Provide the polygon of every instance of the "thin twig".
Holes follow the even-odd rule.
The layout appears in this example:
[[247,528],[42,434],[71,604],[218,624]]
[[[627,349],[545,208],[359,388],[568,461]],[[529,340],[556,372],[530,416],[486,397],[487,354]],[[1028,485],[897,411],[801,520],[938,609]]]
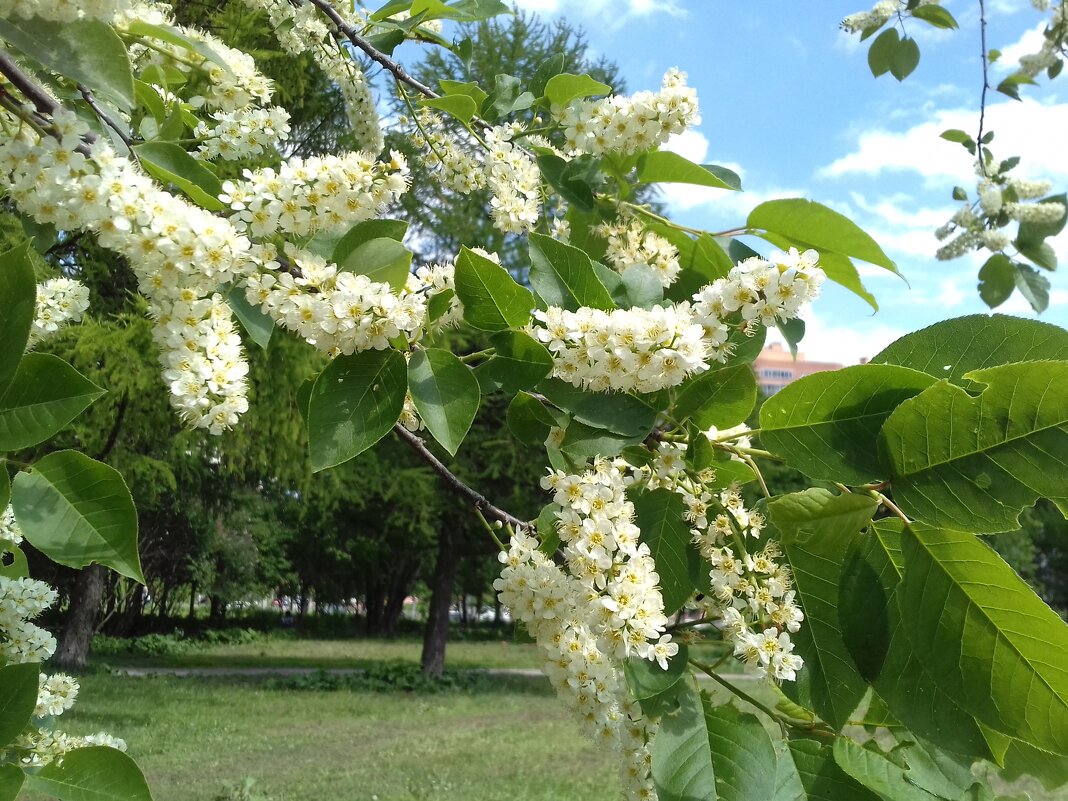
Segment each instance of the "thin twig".
[[123,142],[127,148],[132,150],[133,144],[133,140],[124,132],[116,121],[100,106],[89,88],[82,84],[78,84],[78,90],[80,94],[96,115],[105,125],[112,129]]
[[984,133],[986,98],[989,87],[989,64],[986,40],[987,19],[986,18],[984,0],[979,0],[981,45],[981,59],[983,71],[983,85],[981,95],[978,135],[976,139],[977,153],[982,174],[986,176],[986,164],[982,140]]
[[366,39],[357,32],[353,26],[349,24],[327,0],[309,0],[311,4],[318,8],[350,42],[372,60],[394,75],[397,80],[406,84],[427,97],[432,98],[439,97],[438,93],[414,78],[397,62],[377,49]]
[[884,506],[902,520],[906,525],[912,523],[907,515],[892,501],[880,492],[872,490],[870,494],[875,498]]
[[394,431],[399,437],[410,445],[423,460],[443,478],[450,489],[467,500],[486,517],[507,524],[518,530],[528,527],[528,523],[501,509],[493,504],[481,494],[461,481],[457,476],[428,449],[421,439],[398,423],[394,427]]

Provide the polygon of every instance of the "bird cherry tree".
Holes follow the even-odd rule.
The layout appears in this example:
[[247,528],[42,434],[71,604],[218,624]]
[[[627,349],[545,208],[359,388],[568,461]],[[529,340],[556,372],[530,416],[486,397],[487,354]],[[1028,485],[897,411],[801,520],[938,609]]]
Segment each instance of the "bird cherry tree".
[[[470,56],[470,41],[447,39],[442,23],[478,21],[508,11],[498,0],[395,0],[374,11],[320,0],[248,0],[290,54],[308,54],[339,89],[359,151],[287,158],[288,117],[252,58],[208,33],[175,24],[164,5],[134,0],[0,0],[0,181],[8,210],[22,217],[28,241],[0,258],[0,449],[10,455],[0,476],[0,548],[0,798],[15,798],[23,787],[63,799],[151,797],[144,779],[117,739],[62,735],[52,719],[74,701],[76,682],[40,671],[56,642],[30,620],[55,598],[49,586],[28,578],[21,539],[63,565],[103,564],[140,581],[134,508],[120,474],[75,450],[21,462],[19,453],[58,432],[104,391],[35,344],[88,311],[85,291],[69,275],[37,283],[32,250],[87,235],[132,267],[154,328],[162,381],[177,414],[189,425],[224,437],[248,409],[245,347],[269,348],[274,335],[296,336],[332,359],[298,396],[315,472],[343,464],[393,432],[441,474],[444,489],[482,518],[500,547],[499,597],[539,646],[551,684],[594,739],[618,756],[623,795],[640,799],[994,799],[985,775],[1062,780],[1068,746],[1068,629],[977,534],[1014,530],[1022,510],[1044,497],[1068,512],[1068,330],[1007,316],[965,316],[904,336],[866,364],[804,378],[767,400],[749,430],[758,392],[750,363],[773,327],[795,345],[825,279],[866,296],[855,262],[897,271],[878,243],[845,216],[800,197],[762,202],[734,229],[710,232],[679,225],[640,202],[640,187],[676,181],[738,192],[738,175],[661,149],[670,137],[699,122],[698,98],[681,71],[669,70],[659,87],[624,97],[589,76],[564,73],[550,60],[527,82],[499,74],[491,85],[445,80],[431,88],[412,78],[391,54],[408,39]],[[405,221],[387,216],[410,182],[406,159],[385,147],[366,64],[377,65],[411,112],[390,126],[413,141],[434,180],[454,195],[488,189],[493,225],[526,244],[529,264],[515,274],[473,241],[446,264],[414,264]],[[545,448],[545,506],[536,521],[518,519],[449,470],[485,395],[507,395],[510,434]],[[1003,213],[1047,237],[1064,227],[1064,211],[1011,212],[1034,194],[1002,181]],[[784,460],[819,486],[772,497],[760,470],[765,460]],[[851,27],[869,34],[895,14],[945,22],[930,3],[900,2]],[[480,335],[484,348],[459,354],[448,347],[454,327]],[[768,686],[755,698],[729,677],[742,666]],[[221,181],[219,165],[251,159],[263,165]],[[709,664],[695,644],[718,640],[724,657]],[[717,685],[732,702],[715,702],[696,679]],[[981,233],[968,244],[1007,245]],[[747,503],[747,483],[764,497]]]

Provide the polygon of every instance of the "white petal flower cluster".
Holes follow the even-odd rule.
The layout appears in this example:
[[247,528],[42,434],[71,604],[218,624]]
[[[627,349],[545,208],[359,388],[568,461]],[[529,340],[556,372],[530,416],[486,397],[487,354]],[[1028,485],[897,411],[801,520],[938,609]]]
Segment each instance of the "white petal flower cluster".
[[439,116],[425,110],[420,115],[420,125],[426,136],[419,132],[413,136],[413,143],[424,151],[423,161],[436,171],[443,184],[457,193],[467,194],[487,187],[491,193],[490,203],[496,229],[508,233],[524,233],[533,229],[539,218],[541,194],[539,169],[529,154],[511,141],[521,129],[518,125],[505,125],[489,128],[483,134],[486,151],[469,135],[457,136],[448,130]]
[[606,257],[613,268],[621,274],[625,274],[630,267],[637,265],[643,265],[652,269],[662,286],[669,287],[675,280],[680,270],[678,249],[665,238],[645,228],[638,219],[629,220],[619,219],[613,223],[606,223],[599,227],[599,232],[607,241]]
[[282,142],[288,140],[290,129],[288,112],[280,107],[274,106],[267,108],[249,107],[233,111],[218,111],[211,114],[212,123],[202,120],[194,130],[194,135],[202,141],[197,152],[200,158],[210,160],[220,158],[233,161],[263,154],[269,149],[278,150]]
[[692,299],[695,317],[705,329],[710,346],[720,359],[727,357],[723,348],[726,332],[724,324],[734,315],[739,315],[743,321],[767,326],[798,317],[805,304],[816,300],[826,275],[819,266],[819,253],[810,249],[803,252],[791,247],[789,251],[775,251],[767,258],[751,257],[740,262],[730,270],[727,277],[718,279],[695,294]]
[[978,175],[977,200],[973,202],[968,201],[956,211],[950,220],[935,231],[936,238],[944,243],[936,252],[936,258],[943,261],[955,259],[975,250],[986,249],[992,252],[1000,252],[1008,248],[1014,238],[1005,228],[1012,222],[1040,224],[1056,223],[1065,213],[1065,203],[1052,200],[1038,200],[1051,191],[1052,184],[1045,180],[1027,180],[1010,177],[1000,168],[1006,163],[993,161],[984,168],[977,160],[976,171]]
[[[247,406],[244,381],[235,379],[247,369],[239,347],[234,348],[229,307],[213,299],[217,288],[251,271],[250,242],[229,223],[165,191],[128,160],[117,156],[103,140],[96,140],[88,157],[78,150],[89,128],[70,112],[57,111],[53,120],[59,138],[28,133],[0,142],[0,171],[8,195],[24,213],[66,231],[85,229],[95,232],[101,245],[126,257],[138,278],[139,287],[152,303],[151,311],[160,324],[155,338],[164,348],[160,360],[166,371],[181,365],[184,380],[171,382],[172,393],[179,389],[190,394],[172,394],[172,402],[191,425],[216,430],[220,419],[234,420]],[[184,325],[195,317],[197,322],[184,330],[189,335],[174,352],[165,349],[178,342],[174,331],[166,328],[176,318]],[[183,366],[194,351],[198,355],[189,371]],[[194,393],[190,377],[195,375],[202,380]],[[233,380],[218,382],[223,373]]]
[[108,21],[117,13],[127,9],[131,6],[130,0],[0,0],[0,17],[11,19],[28,19],[35,16],[48,20],[59,22],[71,22],[83,19],[91,19]]
[[607,311],[584,307],[575,312],[555,307],[534,311],[535,324],[530,333],[547,347],[554,359],[553,375],[578,387],[595,391],[635,391],[648,393],[679,384],[689,376],[708,368],[709,350],[703,337],[704,329],[697,323],[688,303],[646,309],[636,308]]
[[61,731],[40,728],[29,731],[19,736],[4,749],[0,749],[0,760],[16,762],[25,768],[40,768],[58,759],[74,749],[92,746],[105,746],[124,751],[128,749],[125,741],[102,732],[85,736],[70,735]]
[[804,666],[801,657],[794,654],[790,634],[797,632],[804,617],[796,602],[789,568],[783,563],[777,543],[768,540],[761,548],[756,547],[766,521],[757,511],[747,510],[737,489],[713,490],[706,485],[715,478],[713,470],[694,476],[687,471],[685,460],[687,446],[682,443],[660,442],[651,465],[633,469],[637,481],[651,488],[665,487],[683,497],[693,541],[703,557],[711,566],[709,575],[712,593],[698,603],[704,610],[722,619],[724,637],[733,644],[735,655],[755,667],[758,673],[777,682],[796,679],[796,672]]
[[60,715],[74,705],[79,689],[79,684],[73,677],[63,674],[46,675],[42,673],[39,678],[39,687],[37,704],[34,713],[34,717],[54,717]]
[[[455,293],[455,263],[446,263],[420,266],[409,281],[408,290],[412,292],[421,292],[428,297],[428,315],[431,311],[429,301],[432,296],[448,294],[448,306],[435,319],[430,320],[428,316],[428,325],[437,329],[457,324],[463,319],[463,304]],[[479,248],[472,248],[474,252],[499,263],[498,254],[491,254]]]
[[630,96],[613,96],[600,100],[575,101],[564,108],[552,108],[553,116],[564,126],[566,147],[571,154],[638,153],[659,147],[671,137],[700,122],[696,90],[686,84],[686,74],[672,68],[664,76],[661,89],[657,92],[643,91]]
[[[1020,71],[1031,78],[1035,78],[1042,72],[1056,66],[1063,59],[1066,47],[1068,47],[1068,5],[1062,0],[1053,5],[1050,19],[1043,33],[1043,44],[1038,51],[1022,56],[1019,61]],[[1040,11],[1049,11],[1049,1],[1039,3],[1033,2],[1034,7]]]
[[305,238],[316,232],[342,233],[356,223],[374,217],[386,204],[396,201],[408,188],[408,166],[403,156],[394,150],[388,162],[377,161],[365,152],[287,159],[278,169],[268,168],[243,171],[244,180],[224,182],[220,199],[232,209],[231,222],[239,229],[254,237],[267,238],[279,233]]
[[69,323],[80,321],[89,304],[89,291],[87,287],[76,280],[60,277],[37,285],[36,308],[27,346],[31,347]]
[[816,298],[825,275],[818,265],[818,255],[813,249],[800,253],[793,247],[789,252],[775,252],[767,259],[753,257],[737,264],[725,278],[718,279],[692,296],[692,301],[649,309],[636,308],[608,311],[583,307],[574,312],[556,307],[535,311],[532,335],[547,346],[554,359],[553,375],[579,387],[596,391],[634,391],[646,393],[678,385],[691,375],[708,369],[711,360],[725,361],[729,353],[729,324],[737,319],[747,332],[757,325],[769,325],[798,316],[804,304]]
[[0,661],[7,663],[41,662],[52,656],[56,647],[56,640],[49,632],[29,622],[54,603],[57,596],[56,591],[46,583],[27,578],[8,578],[0,575]]
[[7,551],[11,551],[21,543],[23,539],[22,531],[15,518],[12,507],[9,504],[0,515],[0,553]]
[[[310,4],[294,4],[284,0],[244,0],[247,7],[265,11],[282,47],[293,56],[309,52],[322,72],[339,88],[346,108],[349,124],[361,149],[375,156],[382,151],[384,142],[375,104],[368,81],[358,63],[349,55],[348,51],[334,40],[331,27]],[[359,7],[352,3],[334,4],[335,9],[344,19],[358,27],[363,27],[367,21]]]
[[296,333],[318,349],[333,355],[387,349],[394,337],[414,338],[426,319],[427,293],[408,291],[407,286],[399,295],[386,283],[373,281],[364,275],[339,270],[337,266],[314,254],[287,245],[286,252],[295,272],[280,271],[278,262],[267,262],[266,267],[275,269],[248,278],[245,283],[247,299],[283,327]]
[[627,798],[656,799],[651,779],[648,740],[656,730],[656,722],[646,719],[630,698],[622,672],[623,661],[630,655],[658,662],[663,669],[679,649],[663,631],[667,623],[654,564],[646,545],[639,542],[633,506],[626,497],[628,466],[620,460],[600,460],[582,475],[552,471],[541,483],[554,492],[558,530],[566,562],[565,570],[540,551],[538,539],[521,531],[511,537],[509,549],[499,556],[504,567],[494,586],[502,603],[525,625],[546,656],[545,671],[555,689],[598,736],[596,740],[621,754],[624,787]]
[[[273,83],[258,70],[253,57],[243,51],[231,47],[213,35],[193,27],[175,26],[182,36],[205,45],[213,59],[181,45],[155,39],[153,49],[137,44],[130,47],[130,56],[136,67],[141,68],[154,64],[187,73],[194,69],[205,74],[208,80],[204,93],[187,99],[191,105],[229,112],[240,110],[253,105],[267,105],[273,96]],[[136,22],[173,26],[174,21],[163,4],[141,2],[114,17],[114,25],[121,30]]]
[[[849,15],[841,21],[840,27],[848,33],[859,33],[871,28],[878,28],[895,16],[900,13],[905,14],[908,4],[905,0],[879,0],[870,10]],[[940,0],[919,0],[918,6],[939,4]]]

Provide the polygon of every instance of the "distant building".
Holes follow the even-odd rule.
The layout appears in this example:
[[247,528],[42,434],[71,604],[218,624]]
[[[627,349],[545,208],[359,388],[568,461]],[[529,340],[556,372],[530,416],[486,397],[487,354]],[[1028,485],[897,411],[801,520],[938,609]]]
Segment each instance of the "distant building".
[[777,342],[773,342],[765,347],[753,363],[753,367],[762,395],[769,396],[774,394],[796,379],[818,372],[841,369],[844,365],[836,363],[810,361],[799,351],[795,360],[788,348]]

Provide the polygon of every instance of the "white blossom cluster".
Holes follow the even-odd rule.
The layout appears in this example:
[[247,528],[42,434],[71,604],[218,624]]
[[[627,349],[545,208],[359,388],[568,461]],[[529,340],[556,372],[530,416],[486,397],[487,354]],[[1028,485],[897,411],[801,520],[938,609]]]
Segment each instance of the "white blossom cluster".
[[1065,214],[1065,205],[1059,201],[1024,202],[1040,199],[1051,191],[1051,183],[1044,180],[1025,180],[1013,178],[999,171],[999,165],[993,162],[986,167],[985,174],[978,161],[975,168],[979,176],[976,201],[966,201],[946,224],[935,231],[936,238],[944,243],[934,254],[940,260],[952,260],[979,248],[998,253],[1009,247],[1014,237],[1005,229],[1012,222],[1040,224],[1054,223]]
[[318,349],[333,355],[387,349],[394,337],[414,338],[426,319],[426,293],[403,290],[399,295],[386,283],[373,281],[365,275],[339,270],[337,266],[314,254],[287,245],[286,254],[296,271],[288,272],[280,270],[278,261],[267,261],[268,271],[245,279],[246,298],[283,327],[296,333]]
[[[375,104],[367,79],[359,65],[332,36],[332,28],[311,5],[290,3],[286,0],[244,0],[248,7],[265,11],[281,46],[293,56],[309,52],[320,69],[340,90],[345,106],[350,127],[361,149],[375,155],[381,152],[384,142]],[[350,23],[361,27],[367,22],[359,8],[354,2],[334,5],[335,10]]]
[[633,154],[656,148],[665,143],[672,136],[700,123],[696,91],[686,84],[686,74],[672,68],[664,76],[659,92],[643,91],[630,96],[614,95],[604,99],[575,101],[564,108],[553,107],[552,114],[563,125],[567,150],[573,154],[602,155],[606,153]]
[[[1068,5],[1062,0],[1053,6],[1050,20],[1044,32],[1043,44],[1038,51],[1023,56],[1019,59],[1020,71],[1031,78],[1037,77],[1040,73],[1053,67],[1064,58],[1066,47],[1068,47]],[[1040,11],[1048,11],[1050,4],[1048,0],[1037,2],[1033,1],[1034,8]]]
[[663,669],[679,648],[664,631],[667,622],[653,562],[646,545],[639,542],[633,506],[625,496],[629,467],[622,461],[599,460],[582,475],[552,471],[541,483],[555,493],[557,525],[566,561],[566,571],[539,550],[539,540],[522,530],[512,536],[508,550],[500,555],[502,574],[494,583],[502,603],[527,627],[547,658],[544,669],[557,693],[569,703],[603,743],[621,754],[624,787],[627,798],[656,799],[650,775],[651,758],[646,744],[656,729],[655,721],[645,719],[629,696],[622,670],[623,661],[630,655],[658,662]]
[[579,387],[596,391],[634,391],[646,393],[678,385],[691,375],[708,369],[711,360],[725,361],[729,353],[729,323],[739,318],[745,330],[797,317],[805,303],[815,299],[825,277],[814,249],[800,253],[794,247],[788,252],[775,252],[767,259],[752,257],[734,266],[726,278],[721,278],[692,295],[692,301],[666,306],[607,311],[583,307],[574,312],[556,307],[535,311],[532,335],[547,346],[554,360],[553,375]]
[[23,538],[22,531],[15,518],[12,507],[9,504],[0,515],[0,554],[6,551],[10,552],[22,542]]
[[[843,30],[849,33],[857,33],[880,27],[896,15],[905,13],[908,5],[907,0],[879,0],[870,10],[849,15],[841,21],[840,26]],[[919,0],[918,6],[931,5],[938,5],[941,0]]]
[[777,543],[768,540],[758,551],[757,544],[766,521],[757,511],[746,509],[740,493],[734,487],[720,491],[708,489],[707,484],[714,479],[714,470],[692,477],[684,465],[687,447],[684,443],[660,442],[650,465],[633,469],[639,480],[650,488],[665,487],[679,494],[684,500],[693,541],[703,557],[711,566],[709,575],[712,592],[698,603],[705,610],[722,619],[724,636],[734,647],[734,655],[757,669],[758,674],[776,682],[796,680],[796,672],[804,666],[801,657],[793,653],[791,635],[799,630],[804,617],[796,602],[789,568],[779,560],[781,556]]
[[56,647],[56,640],[50,633],[30,621],[53,604],[57,596],[56,591],[46,583],[28,578],[11,578],[0,576],[0,662],[11,663],[42,662],[52,656]]
[[79,689],[79,683],[72,677],[65,674],[56,674],[48,675],[41,673],[39,679],[39,687],[37,704],[34,713],[34,717],[55,717],[70,709],[75,702]]
[[277,150],[280,144],[290,137],[289,113],[281,107],[260,108],[251,106],[233,111],[218,111],[211,114],[211,123],[202,120],[194,130],[194,136],[201,140],[198,150],[198,157],[209,160],[220,158],[227,160],[236,160],[265,153],[269,148]]
[[574,312],[556,307],[533,311],[536,322],[530,333],[548,348],[554,360],[553,375],[578,387],[595,391],[636,391],[646,393],[677,385],[691,375],[708,369],[709,349],[703,337],[704,329],[696,321],[688,303],[655,307],[651,309],[634,308],[609,311],[584,307]]
[[69,323],[80,321],[89,304],[89,292],[86,286],[72,279],[59,277],[37,285],[35,314],[29,336],[27,347],[31,347]]
[[138,278],[140,289],[151,301],[151,311],[159,323],[156,334],[164,370],[181,370],[181,380],[171,380],[172,402],[190,425],[220,431],[220,421],[232,421],[247,408],[244,358],[234,339],[229,307],[214,299],[216,288],[251,271],[250,242],[229,223],[159,188],[129,160],[118,156],[103,140],[97,139],[86,156],[80,149],[89,128],[72,113],[58,110],[53,119],[56,136],[40,137],[28,131],[0,142],[0,176],[8,195],[23,212],[65,231],[85,229],[95,232],[101,245],[126,257]]
[[70,735],[64,732],[45,728],[36,728],[19,736],[4,749],[0,749],[0,760],[14,759],[24,768],[40,768],[60,758],[74,749],[92,746],[104,746],[126,751],[128,746],[124,740],[102,732],[85,736]]
[[304,238],[314,233],[342,233],[358,222],[373,218],[386,204],[396,201],[407,189],[408,166],[402,155],[393,150],[389,162],[377,161],[366,152],[288,159],[277,169],[243,170],[244,180],[224,182],[220,199],[234,211],[230,218],[235,227],[254,237],[267,238],[280,233]]
[[662,286],[669,287],[675,280],[680,270],[678,249],[665,238],[645,228],[639,220],[634,219],[630,220],[619,219],[613,223],[606,223],[599,227],[599,232],[607,241],[606,257],[613,268],[621,274],[625,274],[630,267],[637,265],[643,265],[651,268]]
[[[409,292],[423,292],[429,298],[436,295],[448,293],[449,300],[447,308],[434,320],[428,320],[428,324],[436,328],[442,328],[459,323],[463,315],[463,304],[455,293],[455,263],[445,263],[443,264],[430,264],[419,267],[409,281]],[[479,248],[472,248],[474,252],[499,263],[498,254],[491,254]]]
[[487,152],[481,153],[472,136],[458,137],[447,130],[439,116],[425,110],[420,115],[420,125],[426,136],[419,132],[412,137],[415,145],[424,150],[423,162],[435,170],[444,185],[462,195],[487,187],[491,193],[490,203],[495,227],[506,233],[524,233],[533,229],[539,218],[541,194],[541,175],[536,163],[526,151],[511,141],[521,129],[518,125],[505,125],[489,128],[482,134]]
[[130,0],[0,0],[0,17],[8,19],[28,19],[35,16],[44,19],[64,23],[82,19],[109,20],[117,13],[129,8],[131,4]]

